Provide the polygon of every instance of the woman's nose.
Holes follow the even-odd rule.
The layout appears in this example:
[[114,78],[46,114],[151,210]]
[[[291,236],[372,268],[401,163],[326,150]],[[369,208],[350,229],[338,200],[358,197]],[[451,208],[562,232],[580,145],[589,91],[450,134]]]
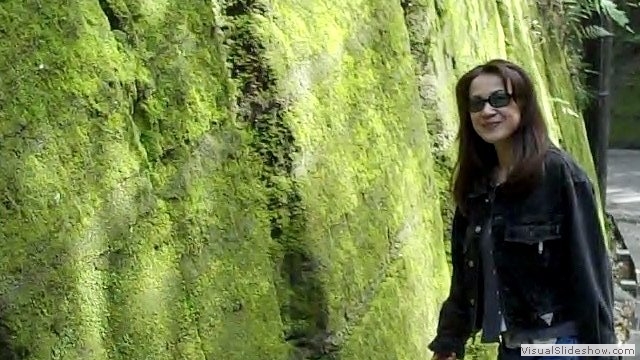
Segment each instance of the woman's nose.
[[484,115],[493,115],[496,113],[496,109],[492,107],[489,103],[490,102],[485,102],[481,112]]

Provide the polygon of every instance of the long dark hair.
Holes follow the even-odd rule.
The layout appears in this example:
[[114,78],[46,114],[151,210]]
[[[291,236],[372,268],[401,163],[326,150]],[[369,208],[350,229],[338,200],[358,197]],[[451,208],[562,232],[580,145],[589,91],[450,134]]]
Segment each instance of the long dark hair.
[[514,166],[508,178],[503,186],[513,196],[521,195],[531,189],[540,176],[545,154],[549,146],[548,131],[538,101],[534,86],[528,74],[519,66],[511,62],[500,59],[495,59],[472,69],[461,77],[456,86],[456,94],[460,124],[457,138],[459,142],[458,157],[454,174],[453,191],[454,199],[462,212],[466,214],[466,198],[476,185],[486,185],[491,176],[491,172],[498,163],[498,159],[494,146],[484,141],[475,131],[472,125],[469,110],[469,88],[472,81],[480,74],[496,74],[502,78],[506,90],[508,82],[511,82],[512,95],[521,112],[520,125],[512,136]]

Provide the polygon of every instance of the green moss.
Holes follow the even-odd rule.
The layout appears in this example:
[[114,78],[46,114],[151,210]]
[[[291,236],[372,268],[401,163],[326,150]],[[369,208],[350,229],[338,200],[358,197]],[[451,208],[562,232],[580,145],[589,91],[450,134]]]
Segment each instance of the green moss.
[[406,241],[398,252],[395,260],[386,271],[386,278],[379,286],[363,317],[345,332],[349,338],[340,354],[342,359],[362,360],[367,359],[424,359],[427,344],[435,333],[433,324],[437,323],[439,308],[433,305],[443,299],[442,294],[446,293],[447,283],[441,280],[447,277],[445,258],[436,255],[441,251],[440,243],[422,241],[423,238],[438,238],[440,227],[429,223],[427,218],[416,224],[415,233]]
[[[405,241],[412,241],[425,222],[439,223],[439,215],[433,212],[433,202],[428,199],[435,189],[428,176],[430,157],[427,150],[429,142],[424,120],[419,112],[419,101],[401,8],[383,3],[367,2],[335,3],[343,10],[328,12],[324,9],[328,4],[303,6],[282,1],[275,10],[273,21],[260,27],[272,33],[268,56],[280,81],[281,94],[298,100],[288,110],[284,119],[291,128],[300,149],[296,159],[294,173],[305,211],[305,240],[311,254],[325,271],[319,275],[327,300],[329,330],[338,331],[350,325],[366,311],[381,282],[385,280],[396,249],[403,249]],[[428,257],[436,262],[443,247],[436,238],[428,237],[435,247]],[[425,194],[423,204],[412,199],[416,193]]]
[[0,38],[0,54],[8,70],[0,79],[2,87],[2,172],[0,182],[6,190],[1,210],[0,295],[7,305],[0,317],[12,332],[11,349],[29,359],[209,358],[250,359],[269,353],[271,358],[284,358],[288,352],[277,329],[281,328],[274,287],[264,189],[258,180],[260,168],[256,156],[248,151],[246,131],[237,127],[229,110],[232,96],[223,52],[210,30],[215,21],[211,7],[186,3],[152,9],[132,3],[80,2],[67,7],[30,1],[1,4],[2,25],[8,36]]

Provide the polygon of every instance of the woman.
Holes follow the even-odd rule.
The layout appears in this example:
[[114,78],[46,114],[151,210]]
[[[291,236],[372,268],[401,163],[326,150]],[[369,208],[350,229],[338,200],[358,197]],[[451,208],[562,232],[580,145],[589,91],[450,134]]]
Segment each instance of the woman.
[[453,270],[450,294],[442,306],[436,337],[429,346],[438,359],[464,358],[465,342],[479,330],[482,334],[482,343],[500,342],[498,359],[519,358],[521,344],[543,343],[614,344],[612,273],[599,220],[593,186],[586,174],[569,155],[551,143],[531,79],[521,67],[504,60],[494,60],[468,71],[457,83],[456,92],[460,122],[458,164],[453,189],[456,208],[452,226],[452,252]]

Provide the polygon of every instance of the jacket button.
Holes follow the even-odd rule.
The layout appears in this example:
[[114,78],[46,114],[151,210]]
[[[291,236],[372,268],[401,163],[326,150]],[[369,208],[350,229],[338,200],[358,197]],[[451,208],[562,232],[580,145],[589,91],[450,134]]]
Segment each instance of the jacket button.
[[475,227],[475,231],[476,233],[480,233],[481,229],[481,225],[480,227],[479,225]]
[[468,266],[471,267],[475,266],[474,265],[474,262],[471,260],[468,261]]

